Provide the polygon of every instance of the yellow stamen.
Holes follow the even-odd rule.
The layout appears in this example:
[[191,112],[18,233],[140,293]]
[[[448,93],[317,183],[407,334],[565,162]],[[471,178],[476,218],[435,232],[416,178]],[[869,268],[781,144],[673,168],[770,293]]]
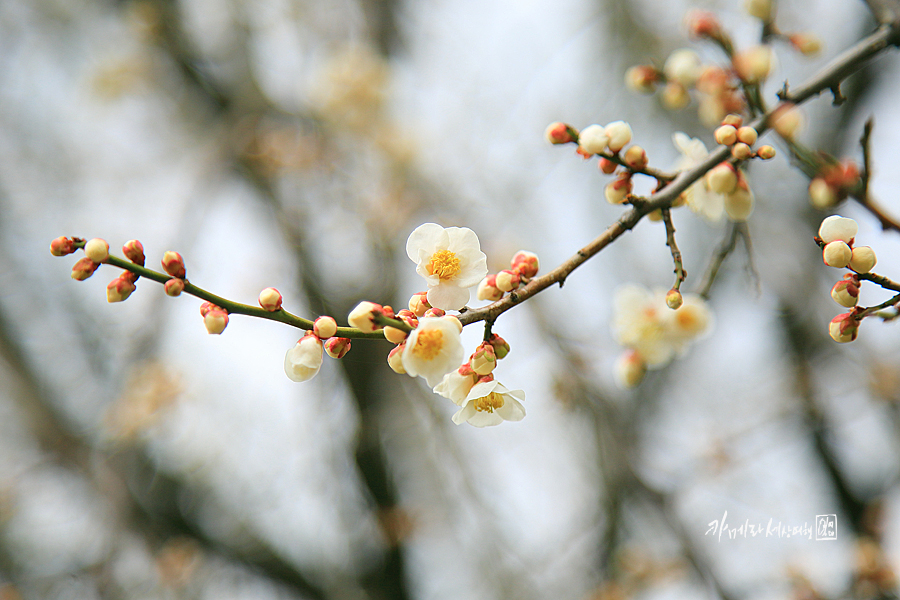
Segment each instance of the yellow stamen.
[[475,407],[478,412],[488,412],[493,413],[495,409],[503,408],[504,402],[502,395],[492,391],[489,395],[475,400]]
[[412,350],[413,354],[420,357],[425,360],[431,360],[437,356],[441,350],[443,345],[443,332],[438,329],[431,329],[419,332],[416,339],[416,343]]
[[454,253],[448,250],[438,250],[432,256],[430,261],[427,266],[427,270],[430,275],[435,275],[441,280],[449,280],[461,271],[460,260]]

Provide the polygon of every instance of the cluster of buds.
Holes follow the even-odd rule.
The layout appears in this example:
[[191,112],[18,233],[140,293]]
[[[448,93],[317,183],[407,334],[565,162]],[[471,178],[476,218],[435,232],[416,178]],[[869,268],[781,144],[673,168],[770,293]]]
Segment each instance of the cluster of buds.
[[858,232],[858,224],[852,219],[834,215],[825,219],[820,226],[816,240],[822,249],[824,264],[837,268],[849,268],[852,272],[848,273],[832,287],[831,294],[833,300],[841,306],[852,310],[834,317],[829,325],[829,334],[835,341],[843,343],[852,341],[856,339],[861,318],[857,306],[860,288],[859,274],[868,273],[875,266],[877,259],[871,247],[865,246],[854,246],[855,238]]
[[488,274],[479,284],[477,290],[477,296],[479,300],[495,301],[499,300],[507,293],[511,292],[528,283],[537,273],[539,269],[539,261],[536,254],[522,250],[514,255],[510,263],[510,268],[494,274]]
[[[311,331],[306,331],[303,337],[291,348],[287,351],[284,361],[284,369],[286,374],[292,381],[303,382],[313,378],[318,372],[323,362],[323,351],[332,358],[338,359],[342,358],[350,351],[351,339],[336,336],[338,328],[335,319],[329,316],[321,316],[315,320]],[[272,311],[281,310],[281,295],[273,288],[267,288],[261,292],[259,300],[264,309]],[[277,304],[278,308],[267,308]]]
[[847,160],[840,162],[830,162],[821,168],[819,172],[811,181],[809,188],[810,203],[817,209],[829,209],[845,199],[859,188],[862,182],[858,167],[854,162]]

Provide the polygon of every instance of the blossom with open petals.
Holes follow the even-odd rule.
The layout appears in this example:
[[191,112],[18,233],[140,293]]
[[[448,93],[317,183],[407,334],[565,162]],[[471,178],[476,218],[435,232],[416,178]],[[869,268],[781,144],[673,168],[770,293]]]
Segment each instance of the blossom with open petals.
[[311,332],[299,340],[295,346],[288,350],[285,356],[284,367],[286,375],[293,381],[298,382],[306,381],[314,377],[318,372],[323,362],[323,348],[321,340]]
[[407,241],[407,254],[411,260],[417,264],[417,272],[425,278],[428,284],[427,301],[431,306],[447,310],[459,310],[469,301],[469,288],[478,284],[487,274],[486,256],[480,249],[480,244],[477,236],[471,229],[454,227],[445,228],[433,223],[426,223],[416,228],[410,235]]
[[459,367],[464,358],[465,352],[460,338],[461,328],[457,317],[446,316],[442,317],[421,317],[419,324],[407,337],[402,355],[402,365],[407,374],[425,378],[429,386],[433,388],[441,381],[444,375]]
[[488,381],[480,381],[473,386],[466,396],[462,404],[462,408],[452,417],[454,423],[459,424],[466,422],[477,427],[481,427],[497,425],[505,421],[521,421],[525,416],[525,409],[521,403],[525,398],[525,393],[521,390],[510,391],[500,383],[492,379]]

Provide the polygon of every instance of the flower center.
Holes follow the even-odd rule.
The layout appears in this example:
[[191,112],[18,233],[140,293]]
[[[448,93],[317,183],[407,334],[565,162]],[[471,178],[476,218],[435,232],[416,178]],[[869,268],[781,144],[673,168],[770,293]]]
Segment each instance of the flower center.
[[504,402],[502,395],[492,391],[489,395],[478,399],[474,401],[476,410],[480,412],[488,412],[493,413],[495,409],[503,408]]
[[461,269],[460,264],[460,259],[452,252],[448,250],[438,250],[432,256],[427,268],[428,273],[437,277],[441,280],[446,280],[450,279],[459,273]]
[[443,345],[443,332],[438,329],[432,329],[419,332],[416,339],[416,343],[412,350],[413,354],[420,357],[425,360],[433,360],[439,353]]

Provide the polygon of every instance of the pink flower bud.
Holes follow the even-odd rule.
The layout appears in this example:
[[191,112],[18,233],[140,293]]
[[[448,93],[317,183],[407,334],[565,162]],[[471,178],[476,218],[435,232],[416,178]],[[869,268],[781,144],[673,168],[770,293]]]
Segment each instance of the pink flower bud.
[[173,277],[184,278],[186,275],[185,265],[182,257],[179,253],[172,251],[166,251],[161,262],[162,266],[166,273]]
[[171,297],[177,297],[184,291],[185,283],[183,279],[176,278],[172,278],[167,281],[164,285],[164,290],[167,295]]
[[84,247],[85,256],[96,263],[104,263],[108,258],[109,244],[104,240],[100,238],[93,238],[86,243]]
[[758,132],[753,127],[747,126],[742,126],[737,131],[737,139],[738,141],[751,146],[757,141],[758,137]]
[[844,279],[836,283],[831,290],[831,295],[834,301],[840,305],[847,308],[852,308],[858,304],[859,290],[858,282],[851,279]]
[[640,93],[648,94],[653,92],[656,84],[659,80],[659,73],[654,67],[645,65],[633,66],[626,71],[625,78],[626,87],[632,91]]
[[709,189],[715,193],[726,194],[730,194],[736,189],[738,178],[735,168],[729,162],[722,162],[707,173],[706,178],[706,182]]
[[668,307],[673,310],[676,310],[682,306],[683,302],[683,297],[679,290],[672,288],[666,293],[665,300]]
[[569,125],[561,122],[554,122],[549,125],[545,131],[545,138],[552,144],[564,144],[576,141],[579,135],[577,131]]
[[868,273],[875,265],[877,261],[876,255],[871,247],[867,246],[857,246],[852,249],[849,267],[858,273]]
[[770,160],[776,156],[776,152],[775,148],[769,145],[764,145],[759,147],[756,153],[759,158],[763,160]]
[[635,170],[642,170],[648,165],[648,158],[645,150],[639,146],[634,145],[628,148],[624,154],[623,160],[628,167]]
[[533,278],[539,272],[539,260],[537,255],[528,251],[520,250],[515,254],[511,260],[511,268],[524,278],[529,279]]
[[629,124],[623,121],[614,121],[605,126],[604,131],[608,139],[608,148],[613,153],[617,153],[629,143],[631,142],[632,136],[632,130]]
[[852,252],[850,248],[845,242],[838,240],[826,244],[823,250],[823,259],[826,265],[838,268],[843,268],[848,266],[852,256]]
[[123,245],[122,249],[124,256],[134,263],[140,266],[145,266],[145,256],[142,244],[137,240],[130,240]]
[[469,363],[473,371],[479,375],[486,375],[491,373],[495,369],[497,358],[493,347],[490,343],[484,342],[478,346],[478,347],[471,357]]
[[730,146],[737,141],[737,129],[731,125],[722,125],[715,130],[714,135],[716,142],[722,145]]
[[858,335],[859,321],[855,317],[853,311],[841,314],[832,319],[829,325],[829,334],[836,342],[843,343],[854,341]]
[[398,345],[389,352],[387,362],[391,369],[396,373],[401,374],[405,374],[406,372],[402,362],[402,355],[406,345],[405,342]]
[[57,257],[64,256],[74,253],[76,251],[75,242],[73,239],[63,236],[61,236],[53,240],[50,245],[50,250],[52,255]]
[[507,292],[511,291],[519,286],[520,279],[517,272],[510,270],[504,270],[497,274],[495,278],[497,288],[502,292]]
[[411,298],[408,303],[409,310],[413,312],[417,317],[421,317],[431,306],[427,300],[427,291],[415,293]]
[[506,357],[510,350],[509,344],[497,334],[492,334],[488,341],[494,349],[497,359],[502,359]]
[[351,349],[351,341],[349,338],[335,337],[331,337],[325,340],[324,345],[325,351],[330,357],[338,359],[342,358]]
[[281,293],[275,288],[269,287],[262,290],[259,295],[258,300],[259,305],[266,311],[273,312],[280,310],[282,306],[283,299]]
[[626,202],[632,190],[631,172],[626,172],[620,174],[615,180],[611,182],[605,187],[604,194],[607,201],[611,204],[621,204]]
[[337,325],[335,319],[329,316],[322,316],[315,320],[313,328],[313,333],[321,339],[327,339],[333,337],[337,332]]
[[502,298],[504,292],[497,287],[496,278],[496,274],[488,274],[478,285],[476,292],[476,296],[478,300],[493,302]]
[[107,287],[107,300],[109,303],[120,302],[126,300],[136,288],[132,278],[123,276],[118,277],[110,282]]
[[374,312],[377,311],[380,315],[383,309],[380,305],[367,301],[363,301],[358,304],[350,313],[348,317],[348,322],[351,326],[356,328],[363,332],[370,333],[380,328],[380,326],[376,325],[374,319]]
[[82,281],[90,277],[100,265],[87,257],[84,257],[75,263],[72,269],[71,276],[74,280]]
[[221,334],[225,329],[228,324],[229,318],[226,311],[217,307],[217,308],[211,310],[203,317],[205,326],[209,334]]
[[611,174],[615,172],[619,165],[616,163],[604,157],[601,157],[598,162],[598,166],[599,170],[605,174]]

